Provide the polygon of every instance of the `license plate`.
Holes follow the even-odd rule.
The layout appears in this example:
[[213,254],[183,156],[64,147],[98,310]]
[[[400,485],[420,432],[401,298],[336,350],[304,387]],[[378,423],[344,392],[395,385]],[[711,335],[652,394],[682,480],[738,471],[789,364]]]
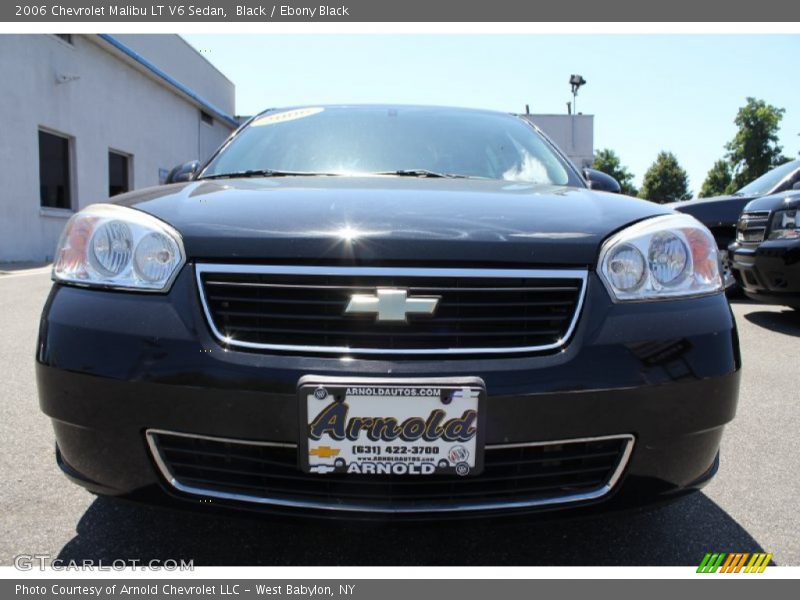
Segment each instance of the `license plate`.
[[321,475],[332,474],[414,476],[445,474],[465,476],[479,474],[483,467],[483,437],[485,414],[485,386],[480,378],[390,379],[367,379],[321,378],[306,376],[298,384],[300,415],[299,460],[301,469],[309,473]]

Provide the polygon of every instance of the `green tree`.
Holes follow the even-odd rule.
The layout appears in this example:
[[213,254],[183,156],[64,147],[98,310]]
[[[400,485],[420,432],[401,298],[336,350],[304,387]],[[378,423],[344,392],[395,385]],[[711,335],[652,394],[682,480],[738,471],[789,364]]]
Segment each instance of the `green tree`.
[[782,148],[778,143],[778,131],[785,109],[773,106],[762,100],[748,97],[746,105],[740,108],[734,121],[738,130],[733,140],[726,145],[727,157],[733,172],[733,179],[729,191],[738,189],[787,160],[782,154]]
[[658,155],[655,161],[645,173],[639,197],[659,203],[665,203],[688,198],[690,194],[688,187],[688,176],[686,172],[679,164],[677,159],[673,153],[662,151]]
[[623,194],[634,196],[638,196],[638,190],[633,184],[634,177],[621,162],[620,158],[612,149],[603,149],[596,152],[592,167],[616,179],[619,183]]
[[705,180],[702,185],[699,195],[702,198],[722,195],[728,192],[732,179],[731,167],[727,160],[721,159],[716,161],[708,173]]

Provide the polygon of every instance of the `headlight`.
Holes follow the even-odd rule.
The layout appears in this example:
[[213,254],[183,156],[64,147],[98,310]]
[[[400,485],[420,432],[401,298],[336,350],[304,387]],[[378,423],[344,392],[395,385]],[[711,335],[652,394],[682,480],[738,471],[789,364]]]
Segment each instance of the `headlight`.
[[108,204],[94,204],[73,215],[67,223],[58,244],[53,269],[53,280],[83,285],[150,291],[166,291],[185,260],[181,237],[173,228],[154,217],[134,209]]
[[689,215],[679,214],[651,218],[631,226],[614,235],[605,242],[600,253],[600,276],[615,301],[645,301],[711,294],[722,290],[717,245],[709,230]]
[[777,210],[772,217],[768,239],[783,239],[800,238],[800,231],[797,227],[797,209],[792,209],[788,210]]

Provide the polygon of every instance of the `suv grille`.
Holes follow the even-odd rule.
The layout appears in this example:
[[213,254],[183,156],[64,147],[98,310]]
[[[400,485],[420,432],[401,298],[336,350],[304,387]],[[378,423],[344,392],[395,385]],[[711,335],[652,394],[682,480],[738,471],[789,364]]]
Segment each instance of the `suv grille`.
[[366,512],[423,512],[485,510],[547,505],[596,499],[608,493],[617,482],[631,453],[634,438],[628,435],[532,444],[515,444],[486,447],[483,473],[472,478],[449,475],[412,476],[308,475],[298,469],[297,447],[293,444],[275,444],[197,436],[150,430],[147,434],[148,443],[158,466],[170,485],[183,493],[280,506]]
[[[586,270],[413,269],[344,267],[260,267],[203,264],[197,266],[197,278],[207,318],[216,336],[226,344],[257,349],[319,353],[360,354],[383,354],[492,353],[527,352],[556,349],[565,343],[575,326],[585,292]],[[433,317],[408,313],[408,323],[379,322],[374,315],[344,315],[352,294],[374,295],[379,287],[407,290],[408,296],[437,296],[440,300]]]
[[741,215],[737,224],[737,241],[744,243],[761,243],[764,239],[766,230],[769,220],[770,211],[753,211],[751,212],[746,212]]

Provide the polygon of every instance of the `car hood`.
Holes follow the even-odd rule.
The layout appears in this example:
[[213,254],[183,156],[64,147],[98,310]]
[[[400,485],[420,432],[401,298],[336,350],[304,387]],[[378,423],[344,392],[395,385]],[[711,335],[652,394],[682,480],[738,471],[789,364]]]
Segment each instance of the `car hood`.
[[744,209],[748,211],[765,210],[792,209],[800,207],[800,192],[793,190],[758,198],[748,203]]
[[552,265],[594,265],[603,239],[618,229],[645,218],[671,212],[668,208],[637,199],[582,189],[474,179],[402,178],[404,177],[286,177],[206,180],[152,188],[116,197],[113,202],[144,211],[174,226],[182,235],[189,259],[218,261],[349,262],[434,264],[467,263],[471,265],[509,263]]
[[741,196],[727,195],[682,201],[666,204],[667,207],[693,216],[710,228],[722,226],[734,226],[745,205],[752,200],[755,196]]

